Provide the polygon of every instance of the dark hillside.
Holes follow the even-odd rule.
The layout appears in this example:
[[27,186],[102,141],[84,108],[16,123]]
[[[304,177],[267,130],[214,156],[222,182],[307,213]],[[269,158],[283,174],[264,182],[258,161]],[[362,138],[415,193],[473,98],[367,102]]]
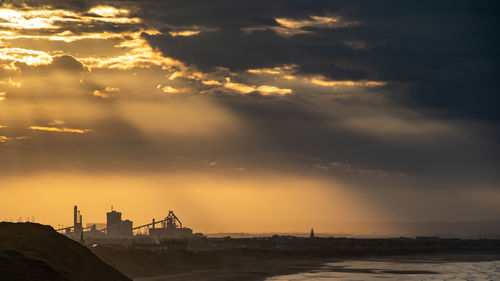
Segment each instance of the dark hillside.
[[96,281],[100,280],[119,281],[129,281],[131,280],[98,258],[84,246],[58,233],[52,227],[31,223],[9,223],[1,222],[0,227],[0,280],[19,281],[25,280],[34,281],[56,281],[60,280],[77,281]]

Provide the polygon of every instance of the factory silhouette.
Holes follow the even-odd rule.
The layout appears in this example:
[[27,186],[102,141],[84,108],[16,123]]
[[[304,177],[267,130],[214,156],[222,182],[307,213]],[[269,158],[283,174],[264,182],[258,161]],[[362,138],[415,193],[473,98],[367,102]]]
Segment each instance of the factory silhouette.
[[111,241],[129,244],[126,242],[139,239],[143,242],[149,242],[153,243],[160,240],[167,239],[185,239],[202,238],[205,236],[200,233],[193,233],[192,228],[183,227],[182,223],[179,218],[175,215],[173,211],[169,211],[168,216],[161,220],[157,220],[153,218],[151,223],[146,224],[134,227],[133,222],[127,219],[125,220],[122,219],[122,213],[115,210],[111,206],[111,211],[106,213],[106,224],[88,224],[84,228],[83,223],[83,218],[76,204],[73,211],[73,225],[58,229],[57,231],[75,240],[82,242],[107,242]]

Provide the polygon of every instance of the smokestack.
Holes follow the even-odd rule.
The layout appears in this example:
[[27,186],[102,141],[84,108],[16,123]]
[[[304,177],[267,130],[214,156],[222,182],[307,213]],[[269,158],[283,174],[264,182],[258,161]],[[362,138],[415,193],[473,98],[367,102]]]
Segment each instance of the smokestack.
[[78,225],[77,224],[78,216],[78,208],[76,204],[74,207],[74,226]]

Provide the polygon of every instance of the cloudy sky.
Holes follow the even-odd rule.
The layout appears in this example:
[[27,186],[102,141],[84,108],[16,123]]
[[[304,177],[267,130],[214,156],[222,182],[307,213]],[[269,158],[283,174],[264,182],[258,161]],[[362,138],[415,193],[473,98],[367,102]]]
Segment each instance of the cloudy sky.
[[45,0],[41,1],[2,1],[0,12],[0,221],[34,216],[37,221],[54,225],[71,224],[73,204],[80,205],[85,222],[103,222],[111,204],[139,225],[174,210],[185,224],[201,231],[306,231],[312,227],[325,232],[340,232],[339,223],[362,222],[484,221],[500,219],[500,156],[498,62],[498,4],[494,1],[341,1],[326,0],[234,1],[125,1]]

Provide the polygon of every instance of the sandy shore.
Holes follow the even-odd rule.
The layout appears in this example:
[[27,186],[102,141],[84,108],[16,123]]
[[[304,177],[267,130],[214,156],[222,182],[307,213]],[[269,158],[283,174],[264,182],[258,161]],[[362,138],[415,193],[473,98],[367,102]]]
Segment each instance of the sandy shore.
[[302,272],[307,272],[321,268],[326,261],[327,260],[313,259],[295,260],[279,259],[277,260],[269,260],[252,262],[242,266],[238,266],[230,268],[225,268],[198,270],[188,272],[171,274],[144,278],[134,278],[133,281],[208,281],[227,281],[231,280],[250,281],[255,281],[264,280],[269,277],[273,276],[290,274]]
[[[317,270],[323,267],[325,263],[330,263],[350,260],[398,262],[405,263],[416,263],[420,262],[425,263],[466,262],[470,262],[491,261],[500,260],[500,255],[460,254],[450,254],[442,255],[437,254],[433,255],[412,255],[398,256],[357,258],[333,259],[314,259],[292,260],[286,259],[268,260],[253,262],[243,266],[239,266],[231,268],[224,268],[200,270],[196,270],[188,272],[163,275],[159,276],[143,278],[134,278],[134,281],[218,281],[227,281],[231,280],[252,281],[264,280],[270,276],[284,275],[302,272],[308,272]],[[436,272],[391,272],[398,274],[432,274]],[[339,272],[344,272],[346,269],[338,268]],[[353,272],[358,272],[355,268]]]
[[434,263],[457,262],[474,262],[495,261],[500,260],[500,254],[416,254],[414,255],[390,256],[383,256],[360,258],[352,258],[347,260],[372,261],[381,261],[406,263]]

